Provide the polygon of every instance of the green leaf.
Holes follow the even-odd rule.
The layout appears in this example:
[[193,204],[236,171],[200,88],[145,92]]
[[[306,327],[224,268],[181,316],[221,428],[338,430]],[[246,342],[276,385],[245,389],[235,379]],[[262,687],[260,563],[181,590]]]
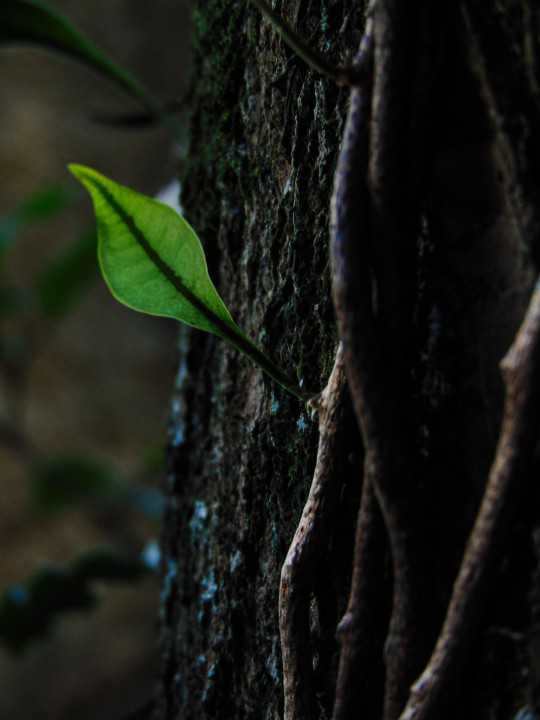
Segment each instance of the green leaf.
[[61,52],[83,63],[111,80],[140,102],[155,115],[161,116],[162,112],[159,104],[133,75],[113,62],[100,50],[71,25],[66,19],[43,3],[33,0],[2,0],[0,7],[0,44],[10,44],[31,43]]
[[170,317],[221,337],[246,355],[264,371],[290,392],[301,399],[308,399],[310,395],[304,392],[249,339],[235,323],[209,277],[206,261],[200,240],[187,222],[171,208],[111,180],[92,169],[79,165],[70,165],[69,169],[90,193],[94,205],[98,229],[98,256],[103,276],[114,297],[132,309],[152,315]]
[[37,295],[42,309],[46,315],[57,318],[63,316],[73,307],[97,276],[95,259],[96,255],[97,239],[95,229],[83,235],[79,240],[58,256],[44,272],[37,279]]

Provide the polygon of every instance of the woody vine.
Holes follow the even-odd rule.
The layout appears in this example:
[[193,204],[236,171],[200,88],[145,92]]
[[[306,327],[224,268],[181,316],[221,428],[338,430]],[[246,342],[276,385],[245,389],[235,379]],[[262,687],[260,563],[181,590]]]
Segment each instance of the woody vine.
[[[503,125],[477,34],[466,3],[453,10],[446,6],[434,10],[421,3],[413,8],[399,2],[379,1],[369,10],[364,39],[347,80],[352,85],[348,116],[336,171],[332,202],[331,243],[333,297],[342,344],[329,382],[321,397],[319,453],[311,493],[282,571],[280,594],[280,624],[284,673],[285,719],[314,718],[314,700],[310,693],[311,664],[306,649],[307,606],[298,607],[313,580],[317,555],[324,541],[336,480],[332,475],[339,432],[339,407],[343,400],[343,365],[366,451],[349,605],[337,629],[342,644],[333,716],[334,720],[356,716],[362,711],[373,718],[376,705],[370,697],[374,663],[371,626],[379,599],[373,573],[386,541],[390,547],[393,571],[393,601],[384,653],[386,670],[382,716],[386,719],[437,718],[446,713],[489,595],[498,552],[509,535],[512,512],[529,491],[538,433],[540,298],[537,284],[521,327],[501,363],[506,395],[499,439],[482,500],[451,590],[444,619],[428,646],[417,629],[432,621],[430,596],[425,592],[429,553],[423,540],[425,506],[415,472],[415,442],[408,432],[415,419],[408,414],[414,406],[410,373],[413,348],[418,233],[425,216],[425,164],[429,148],[423,141],[435,119],[430,114],[445,55],[454,41],[464,54],[470,83],[481,100],[486,123],[506,157],[502,164],[508,203],[517,218],[527,206],[527,222],[520,222],[521,238],[535,258],[538,233],[535,182],[516,154],[516,138]],[[336,71],[333,76],[343,83],[344,73]]]

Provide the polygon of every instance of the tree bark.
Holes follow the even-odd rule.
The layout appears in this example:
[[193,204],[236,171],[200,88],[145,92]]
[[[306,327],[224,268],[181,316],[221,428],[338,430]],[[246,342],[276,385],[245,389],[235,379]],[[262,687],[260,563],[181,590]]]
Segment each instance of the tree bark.
[[[539,84],[536,61],[539,55],[540,13],[532,0],[487,5],[471,0],[461,6],[445,5],[448,21],[436,27],[425,4],[380,1],[379,5],[401,7],[403,22],[377,30],[370,160],[354,170],[371,193],[371,217],[357,243],[372,244],[373,271],[361,273],[375,288],[364,296],[380,313],[375,319],[385,347],[376,377],[393,417],[382,423],[402,455],[392,457],[392,476],[363,483],[364,445],[371,458],[370,436],[346,406],[344,441],[334,462],[338,500],[328,538],[306,590],[306,718],[347,717],[347,696],[365,709],[361,718],[395,720],[407,701],[409,688],[428,662],[441,628],[496,450],[505,394],[498,365],[510,346],[527,308],[540,244]],[[306,408],[219,340],[183,329],[179,341],[179,372],[172,400],[161,616],[162,673],[155,716],[161,720],[218,718],[276,720],[283,716],[283,686],[278,611],[281,568],[302,513],[315,467],[318,425]],[[287,372],[316,392],[324,389],[334,363],[338,337],[331,298],[328,246],[330,197],[350,92],[308,70],[250,3],[201,0],[194,9],[195,66],[190,150],[183,172],[185,214],[202,238],[213,279],[236,320]],[[480,605],[479,620],[469,628],[468,653],[457,669],[436,718],[507,718],[538,697],[534,631],[529,661],[530,591],[536,577],[533,532],[540,521],[533,486],[525,481]],[[365,27],[365,6],[352,0],[279,0],[274,8],[305,38],[339,66],[351,61]],[[354,626],[355,650],[343,639],[352,626],[340,625],[346,669],[337,680],[340,649],[335,631],[347,608],[360,607]],[[398,215],[409,244],[381,246]],[[389,62],[400,90],[387,101],[381,65]],[[365,545],[366,528],[376,527],[390,537]],[[365,492],[355,556],[363,561],[353,567],[356,523],[363,488]],[[384,55],[394,42],[411,68]],[[333,711],[337,684],[340,689],[339,710]],[[400,614],[406,584],[413,586]],[[361,331],[355,330],[357,347],[363,348]]]

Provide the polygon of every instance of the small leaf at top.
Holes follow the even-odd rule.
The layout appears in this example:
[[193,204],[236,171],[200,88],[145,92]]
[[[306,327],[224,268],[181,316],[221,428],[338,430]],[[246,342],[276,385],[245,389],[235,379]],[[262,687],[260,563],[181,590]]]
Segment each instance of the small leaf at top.
[[195,232],[183,218],[168,206],[116,183],[90,168],[79,165],[70,165],[69,169],[90,193],[94,205],[98,229],[98,258],[104,278],[114,297],[122,303],[133,309],[153,315],[170,317],[223,338],[250,358],[291,393],[302,399],[309,397],[288,378],[237,326],[210,279],[202,246]]
[[163,114],[158,103],[133,75],[113,62],[100,50],[69,23],[65,18],[37,0],[2,0],[0,7],[0,44],[28,43],[37,44],[63,53],[85,64],[114,82],[138,100],[157,117]]

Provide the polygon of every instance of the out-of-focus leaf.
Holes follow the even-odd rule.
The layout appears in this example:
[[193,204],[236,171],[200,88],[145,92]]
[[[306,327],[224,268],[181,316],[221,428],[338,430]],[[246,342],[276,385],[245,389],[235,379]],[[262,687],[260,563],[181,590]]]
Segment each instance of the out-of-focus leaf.
[[29,580],[27,586],[28,596],[38,603],[41,612],[50,614],[72,610],[87,610],[92,608],[96,602],[93,592],[84,583],[80,582],[78,575],[69,568],[45,567],[37,571]]
[[60,185],[46,188],[38,191],[31,195],[18,206],[14,211],[0,219],[0,257],[8,250],[16,239],[19,232],[32,223],[46,220],[58,214],[73,202],[75,194],[65,187]]
[[140,102],[153,113],[159,116],[161,112],[159,104],[132,74],[112,61],[99,48],[86,38],[62,16],[43,3],[32,0],[2,0],[0,7],[0,44],[12,44],[31,43],[61,52],[81,62],[112,81]]
[[34,507],[42,512],[55,513],[86,501],[101,499],[112,496],[116,493],[120,481],[117,475],[109,467],[90,458],[79,456],[62,456],[54,458],[39,465],[34,470],[31,481],[31,494]]
[[32,472],[30,485],[32,506],[38,511],[44,513],[57,513],[88,503],[98,503],[102,509],[111,508],[117,510],[121,506],[132,509],[154,520],[161,517],[164,505],[163,495],[159,490],[136,483],[129,482],[109,466],[92,458],[74,455],[54,457],[35,466]]
[[29,196],[29,198],[22,202],[17,211],[17,214],[21,221],[27,222],[44,220],[56,215],[72,203],[75,197],[74,193],[68,188],[62,185],[58,185],[42,189]]
[[99,548],[83,554],[66,567],[42,567],[24,583],[8,588],[0,598],[0,642],[9,649],[15,652],[24,650],[27,646],[46,635],[52,629],[55,622],[65,613],[71,611],[90,611],[98,604],[98,597],[91,585],[95,582],[133,582],[149,572],[147,565],[139,558],[128,556],[107,548]]
[[79,241],[72,245],[65,251],[53,260],[50,266],[38,277],[37,286],[37,296],[41,307],[46,315],[57,318],[66,314],[77,302],[98,276],[96,258],[96,250],[97,242],[96,233],[92,230],[81,237]]

